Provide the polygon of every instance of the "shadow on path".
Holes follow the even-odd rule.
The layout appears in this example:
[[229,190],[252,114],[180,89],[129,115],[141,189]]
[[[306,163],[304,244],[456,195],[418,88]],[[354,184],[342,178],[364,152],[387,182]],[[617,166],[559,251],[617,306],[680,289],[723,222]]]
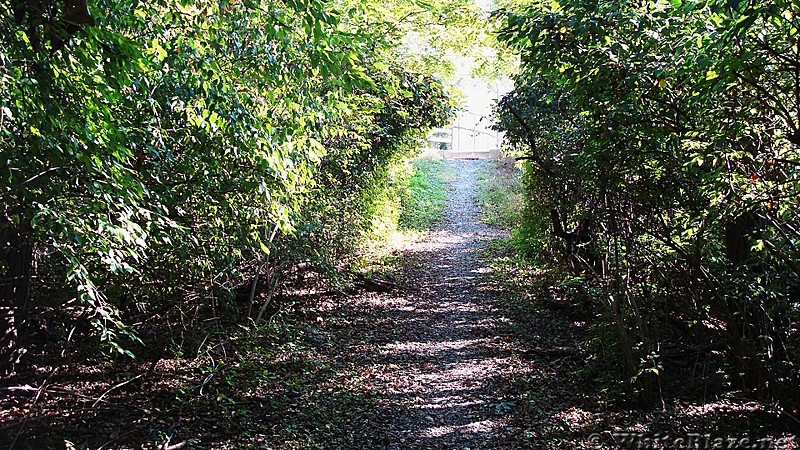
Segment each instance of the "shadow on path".
[[415,292],[393,297],[374,297],[373,302],[391,322],[393,328],[382,330],[379,340],[369,339],[355,345],[353,350],[365,354],[364,364],[378,366],[383,376],[381,382],[373,385],[372,391],[389,419],[382,443],[388,448],[504,448],[504,438],[513,430],[507,420],[515,405],[502,397],[502,385],[526,370],[525,365],[513,356],[515,345],[512,337],[503,335],[501,324],[509,320],[486,300],[492,288],[484,274],[489,271],[480,256],[487,243],[502,236],[501,232],[482,223],[474,196],[476,192],[476,171],[485,161],[447,161],[450,168],[457,174],[450,192],[446,219],[440,230],[404,250],[406,258],[415,262],[406,275],[405,285],[417,287]]
[[0,390],[0,448],[28,449],[73,448],[155,448],[240,449],[511,449],[523,431],[516,425],[521,406],[513,387],[538,364],[517,357],[524,346],[511,335],[511,320],[493,305],[496,293],[481,251],[503,233],[481,223],[475,199],[477,169],[486,161],[448,161],[449,168],[457,175],[450,192],[448,215],[440,230],[402,250],[406,267],[401,284],[409,288],[388,294],[362,293],[351,297],[322,292],[297,295],[274,326],[263,334],[229,333],[204,341],[194,356],[137,360],[117,366],[105,360],[42,368],[31,385],[46,385],[46,390],[23,385],[18,391]]

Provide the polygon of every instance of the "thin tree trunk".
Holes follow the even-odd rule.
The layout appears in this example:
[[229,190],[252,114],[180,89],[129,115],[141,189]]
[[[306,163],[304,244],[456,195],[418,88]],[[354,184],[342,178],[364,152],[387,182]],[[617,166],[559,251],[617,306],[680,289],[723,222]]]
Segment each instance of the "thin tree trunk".
[[18,227],[0,227],[0,375],[7,375],[13,373],[26,349],[22,345],[25,335],[25,331],[22,327],[24,314],[26,309],[30,291],[30,282],[32,255],[32,247],[22,237]]

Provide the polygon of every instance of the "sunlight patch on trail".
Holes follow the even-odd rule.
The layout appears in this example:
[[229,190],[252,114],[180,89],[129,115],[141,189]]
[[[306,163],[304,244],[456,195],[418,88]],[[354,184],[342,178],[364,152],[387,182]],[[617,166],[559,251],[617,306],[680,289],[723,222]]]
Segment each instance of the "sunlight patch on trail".
[[383,347],[383,352],[414,351],[419,352],[424,352],[428,354],[450,350],[461,350],[490,342],[491,339],[481,338],[483,339],[465,339],[445,341],[411,342],[401,342],[388,344]]
[[382,316],[388,318],[385,326],[398,328],[389,339],[381,339],[365,350],[385,374],[373,388],[387,394],[382,405],[392,416],[388,431],[394,437],[389,449],[506,449],[501,444],[511,409],[499,409],[493,406],[502,401],[509,375],[516,377],[527,371],[524,363],[514,357],[516,344],[503,335],[498,326],[508,320],[487,300],[495,288],[487,274],[492,270],[481,257],[489,241],[504,235],[502,231],[490,227],[480,221],[480,211],[474,198],[476,186],[475,174],[482,161],[447,161],[457,175],[449,194],[447,216],[440,230],[412,242],[401,250],[417,266],[410,269],[407,293],[370,300]]
[[429,428],[423,432],[423,437],[442,437],[449,434],[460,433],[487,433],[503,425],[500,421],[490,420],[482,420],[458,426],[442,426]]

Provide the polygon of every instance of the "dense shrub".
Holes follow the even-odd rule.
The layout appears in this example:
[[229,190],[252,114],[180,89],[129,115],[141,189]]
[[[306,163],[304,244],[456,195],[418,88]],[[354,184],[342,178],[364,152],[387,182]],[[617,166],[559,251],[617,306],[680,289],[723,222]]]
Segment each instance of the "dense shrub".
[[800,241],[798,156],[800,107],[796,98],[796,40],[800,22],[790,3],[779,0],[748,2],[725,1],[621,2],[571,0],[537,3],[502,14],[501,39],[521,53],[522,66],[514,91],[503,99],[497,109],[501,127],[526,165],[527,208],[525,218],[532,235],[548,236],[561,244],[548,250],[564,270],[580,276],[606,321],[615,329],[625,379],[635,380],[641,402],[651,404],[655,379],[665,376],[665,362],[672,350],[705,352],[724,347],[728,357],[729,390],[742,388],[766,398],[778,398],[790,403],[798,378],[798,245]]
[[348,248],[369,215],[370,198],[381,189],[388,164],[396,158],[411,156],[417,138],[446,119],[450,109],[441,84],[428,76],[412,73],[391,62],[371,63],[385,38],[344,22],[329,6],[317,0],[189,2],[98,2],[92,16],[83,0],[21,0],[0,5],[0,195],[3,199],[0,220],[0,304],[3,372],[10,371],[27,346],[28,331],[37,323],[61,329],[65,338],[77,324],[90,323],[109,348],[125,352],[120,333],[136,339],[136,330],[177,316],[188,330],[198,317],[261,318],[266,304],[285,279],[301,270],[321,270]]

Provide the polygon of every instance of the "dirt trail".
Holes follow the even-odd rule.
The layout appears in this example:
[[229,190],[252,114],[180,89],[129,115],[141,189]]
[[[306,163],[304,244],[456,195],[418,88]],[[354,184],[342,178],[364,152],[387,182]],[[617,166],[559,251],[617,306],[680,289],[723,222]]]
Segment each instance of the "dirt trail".
[[[697,432],[718,436],[738,436],[742,429],[775,437],[797,425],[791,421],[778,426],[774,410],[756,407],[744,397],[738,404],[726,397],[713,403],[695,401],[650,413],[620,409],[603,385],[603,361],[584,359],[579,346],[588,341],[585,327],[591,313],[579,308],[553,308],[539,301],[538,279],[510,271],[503,282],[491,274],[482,250],[503,233],[481,223],[476,202],[476,173],[484,161],[448,161],[454,177],[445,224],[438,231],[400,250],[398,283],[404,287],[389,293],[321,291],[303,288],[285,299],[280,320],[262,334],[231,333],[201,344],[195,356],[136,360],[114,366],[103,359],[77,363],[72,359],[56,358],[36,374],[13,382],[14,390],[0,387],[0,449],[103,448],[271,449],[276,450],[525,449],[529,448],[568,449],[612,448],[608,431],[680,436]],[[575,348],[574,356],[547,352],[561,348]],[[606,433],[599,443],[589,439],[594,433]]]
[[474,196],[476,192],[476,172],[484,161],[447,161],[455,176],[449,198],[446,220],[440,230],[406,249],[417,263],[409,269],[407,284],[417,286],[420,291],[392,299],[392,307],[385,310],[394,325],[392,330],[386,330],[386,341],[370,348],[374,364],[381,366],[384,383],[375,390],[386,393],[382,399],[389,421],[383,443],[387,448],[486,449],[513,448],[503,443],[514,428],[505,420],[517,405],[502,395],[507,380],[520,374],[524,366],[513,354],[514,341],[503,334],[500,325],[509,320],[486,301],[491,288],[482,274],[488,270],[481,257],[482,248],[503,233],[482,223]]
[[[476,200],[476,173],[484,161],[448,161],[454,176],[445,223],[440,230],[402,249],[400,288],[390,293],[307,293],[286,306],[286,317],[267,334],[257,337],[236,335],[211,346],[195,358],[137,362],[125,372],[102,375],[107,366],[79,366],[72,371],[62,370],[52,379],[30,422],[24,415],[40,396],[26,393],[0,398],[0,449],[15,441],[15,450],[64,447],[65,438],[85,448],[165,448],[175,443],[198,449],[258,448],[263,449],[527,449],[519,423],[531,401],[525,398],[519,384],[541,379],[541,363],[518,357],[526,346],[512,334],[516,323],[497,308],[497,293],[481,251],[502,232],[482,224]],[[131,373],[149,374],[130,388],[115,384],[131,379]]]

